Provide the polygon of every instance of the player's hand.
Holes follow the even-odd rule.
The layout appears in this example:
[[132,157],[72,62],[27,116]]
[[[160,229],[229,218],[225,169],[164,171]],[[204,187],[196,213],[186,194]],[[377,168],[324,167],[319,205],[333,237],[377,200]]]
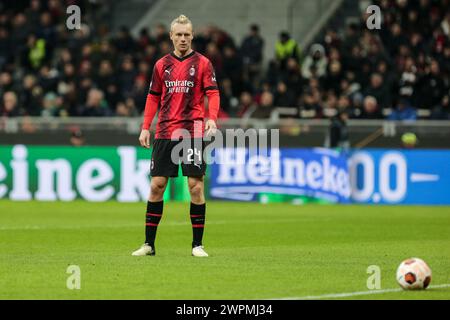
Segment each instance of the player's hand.
[[216,133],[217,127],[217,126],[214,120],[208,120],[205,125],[205,128],[206,136],[214,135]]
[[142,146],[146,148],[150,148],[150,134],[149,130],[142,130],[140,134],[139,141],[141,145]]

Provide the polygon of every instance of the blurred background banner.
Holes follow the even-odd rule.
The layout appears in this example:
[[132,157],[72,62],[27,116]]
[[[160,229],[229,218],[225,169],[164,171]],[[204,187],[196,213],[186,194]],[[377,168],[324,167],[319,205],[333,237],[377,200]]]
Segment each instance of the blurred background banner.
[[[211,196],[215,198],[235,200],[254,201],[260,199],[264,202],[277,197],[272,195],[280,195],[301,196],[323,200],[335,203],[345,203],[350,201],[350,189],[346,157],[332,150],[319,148],[307,149],[273,149],[266,155],[261,155],[248,149],[229,149],[217,149],[218,159],[223,160],[220,164],[213,164],[211,168],[210,191]],[[266,197],[259,198],[262,193]]]
[[450,205],[449,191],[450,183],[450,150],[403,150],[381,149],[368,149],[366,150],[353,152],[349,162],[353,201],[359,203],[403,204]]
[[148,197],[149,179],[148,175],[150,163],[148,150],[132,147],[85,147],[75,148],[68,146],[33,146],[15,145],[15,146],[0,146],[0,198],[8,198],[12,200],[16,200],[69,201],[79,198],[89,201],[105,201],[114,199],[126,202],[143,201]]
[[[265,155],[254,153],[249,149],[224,149],[216,149],[216,163],[209,165],[207,177],[209,197],[213,198],[244,201],[306,203],[310,202],[323,203],[413,204],[434,205],[450,205],[448,189],[450,185],[450,150],[426,150],[374,149],[352,150],[347,153],[319,148],[287,148],[273,149]],[[151,151],[131,146],[109,147],[33,146],[15,145],[0,147],[0,198],[22,201],[33,199],[43,201],[71,201],[77,199],[92,201],[116,200],[122,202],[145,201],[149,188],[149,167]],[[165,195],[165,200],[190,201],[184,177],[180,176],[171,180]]]

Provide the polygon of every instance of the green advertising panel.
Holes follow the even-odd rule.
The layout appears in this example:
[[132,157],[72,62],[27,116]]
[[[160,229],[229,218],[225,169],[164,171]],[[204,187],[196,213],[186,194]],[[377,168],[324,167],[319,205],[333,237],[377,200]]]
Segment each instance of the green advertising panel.
[[[90,201],[101,201],[114,200],[125,202],[145,201],[148,196],[150,185],[149,173],[151,150],[131,146],[109,147],[77,147],[65,146],[57,147],[16,145],[14,146],[0,146],[0,198],[8,198],[14,200],[29,200],[33,199],[47,201],[83,199]],[[189,201],[189,194],[185,177],[180,174],[178,178],[171,178],[163,199],[167,200]]]

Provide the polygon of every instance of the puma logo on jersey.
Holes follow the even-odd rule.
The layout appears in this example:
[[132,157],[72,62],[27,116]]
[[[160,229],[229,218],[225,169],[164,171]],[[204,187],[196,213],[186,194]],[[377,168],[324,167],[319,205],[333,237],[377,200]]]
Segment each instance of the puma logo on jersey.
[[169,74],[167,75],[170,75],[170,70],[166,69],[165,72]]

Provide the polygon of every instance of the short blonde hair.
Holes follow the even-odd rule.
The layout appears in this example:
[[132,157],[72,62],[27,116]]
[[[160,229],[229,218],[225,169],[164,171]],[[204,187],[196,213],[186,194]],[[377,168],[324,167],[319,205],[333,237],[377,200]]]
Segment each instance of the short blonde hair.
[[188,17],[182,14],[180,15],[172,21],[170,27],[170,31],[172,31],[175,24],[190,24],[192,28],[192,23]]

